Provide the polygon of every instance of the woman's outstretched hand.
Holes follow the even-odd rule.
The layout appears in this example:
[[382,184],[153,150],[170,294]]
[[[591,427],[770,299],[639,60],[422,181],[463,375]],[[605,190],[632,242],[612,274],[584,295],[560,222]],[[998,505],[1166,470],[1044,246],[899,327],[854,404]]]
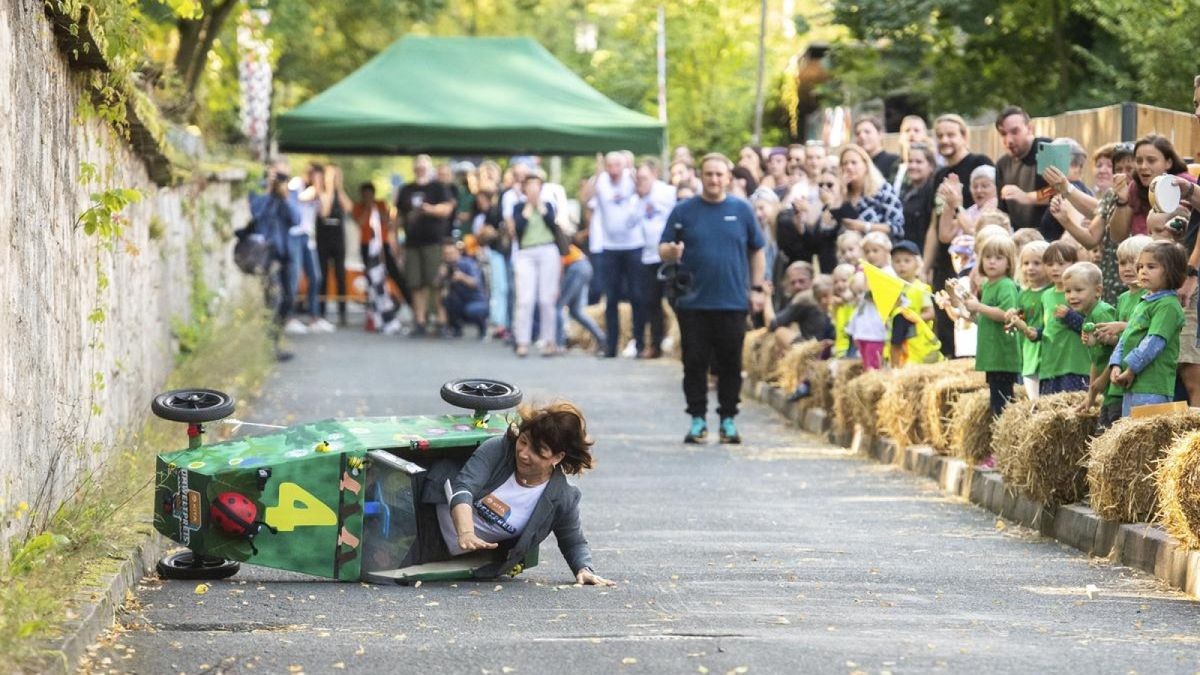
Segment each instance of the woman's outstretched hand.
[[494,549],[498,547],[498,544],[485,541],[480,538],[473,532],[469,533],[459,534],[458,543],[460,549],[466,552],[484,549]]
[[576,575],[576,583],[582,585],[612,586],[616,586],[616,583],[599,576],[590,570],[586,569],[581,569]]

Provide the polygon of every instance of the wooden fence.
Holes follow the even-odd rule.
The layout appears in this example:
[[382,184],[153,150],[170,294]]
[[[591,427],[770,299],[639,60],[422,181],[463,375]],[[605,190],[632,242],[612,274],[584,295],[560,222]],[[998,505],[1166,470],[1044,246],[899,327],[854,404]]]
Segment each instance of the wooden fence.
[[[1200,153],[1200,126],[1192,114],[1140,104],[1125,103],[1085,110],[1067,112],[1051,117],[1033,118],[1032,123],[1036,135],[1051,138],[1067,137],[1075,139],[1090,153],[1110,142],[1131,141],[1150,133],[1158,133],[1169,138],[1183,157],[1193,157]],[[999,135],[992,124],[970,125],[968,132],[971,150],[997,159],[1006,152]],[[893,152],[899,152],[899,133],[889,133],[884,136],[884,147]],[[1092,176],[1092,165],[1089,161],[1085,166],[1084,181],[1090,183]]]

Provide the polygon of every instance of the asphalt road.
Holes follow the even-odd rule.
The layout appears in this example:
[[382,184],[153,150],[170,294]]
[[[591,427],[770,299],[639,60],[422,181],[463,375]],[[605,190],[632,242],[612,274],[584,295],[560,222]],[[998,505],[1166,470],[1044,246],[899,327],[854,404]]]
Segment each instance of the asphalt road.
[[487,376],[517,382],[535,403],[566,397],[583,407],[595,438],[598,467],[578,481],[583,493],[584,524],[600,574],[620,581],[617,589],[577,588],[552,540],[542,546],[542,564],[511,580],[397,587],[320,581],[251,566],[197,596],[194,583],[145,580],[125,625],[97,652],[92,668],[144,673],[257,672],[651,673],[1054,672],[1197,672],[1200,668],[1200,605],[1145,575],[1095,560],[1016,527],[1005,527],[985,511],[941,496],[930,483],[866,461],[785,425],[763,405],[747,404],[740,419],[745,446],[686,446],[679,442],[686,429],[678,363],[596,359],[584,355],[518,360],[499,344],[381,337],[351,331],[294,340],[297,359],[278,368],[262,398],[238,416],[276,424],[331,416],[441,413],[449,409],[438,397],[439,384],[454,377]]

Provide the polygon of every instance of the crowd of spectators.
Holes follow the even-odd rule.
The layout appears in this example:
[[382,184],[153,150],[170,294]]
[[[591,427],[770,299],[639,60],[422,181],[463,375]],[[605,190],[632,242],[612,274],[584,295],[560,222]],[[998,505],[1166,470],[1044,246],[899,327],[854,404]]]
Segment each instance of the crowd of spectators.
[[[1196,346],[1197,216],[1193,176],[1171,141],[1159,135],[1087,149],[1071,138],[1039,138],[1026,111],[1010,105],[993,118],[1005,152],[994,158],[972,151],[966,120],[956,114],[905,117],[899,128],[899,153],[884,149],[884,126],[871,116],[855,120],[853,142],[831,149],[818,140],[775,148],[743,147],[733,161],[712,153],[697,161],[687,147],[676,148],[667,166],[619,150],[597,157],[595,172],[571,190],[548,181],[538,157],[435,165],[428,155],[414,158],[413,179],[388,202],[377,198],[374,184],[360,185],[356,201],[346,195],[337,167],[310,165],[303,177],[289,178],[276,168],[268,194],[255,200],[255,217],[272,224],[272,242],[285,260],[279,321],[287,333],[330,331],[322,278],[332,274],[339,323],[347,325],[346,226],[357,224],[370,329],[384,333],[454,338],[470,334],[509,342],[516,355],[558,355],[567,348],[566,323],[574,321],[593,337],[598,357],[660,358],[666,337],[665,302],[679,321],[692,441],[704,439],[709,377],[716,374],[722,439],[735,443],[742,337],[748,326],[768,326],[782,343],[823,339],[831,356],[859,356],[870,369],[970,356],[987,372],[997,413],[1021,381],[1029,394],[1082,389],[1113,419],[1133,405],[1177,396],[1200,406],[1200,350]],[[902,281],[903,297],[889,317],[876,311],[868,266]],[[1185,195],[1179,208],[1160,213],[1152,203],[1152,181],[1166,173]],[[622,303],[630,305],[633,339],[621,345],[620,316]],[[1066,162],[1039,168],[1038,154],[1052,145]],[[604,301],[603,327],[586,309]],[[309,280],[304,298],[298,293],[301,274]]]

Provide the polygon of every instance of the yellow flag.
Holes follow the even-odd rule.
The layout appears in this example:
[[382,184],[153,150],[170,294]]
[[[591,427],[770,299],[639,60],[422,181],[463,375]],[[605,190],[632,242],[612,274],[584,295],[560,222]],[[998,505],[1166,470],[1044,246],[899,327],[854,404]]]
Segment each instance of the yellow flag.
[[905,282],[901,279],[863,260],[862,268],[874,303],[881,317],[886,318],[890,316],[904,290]]

